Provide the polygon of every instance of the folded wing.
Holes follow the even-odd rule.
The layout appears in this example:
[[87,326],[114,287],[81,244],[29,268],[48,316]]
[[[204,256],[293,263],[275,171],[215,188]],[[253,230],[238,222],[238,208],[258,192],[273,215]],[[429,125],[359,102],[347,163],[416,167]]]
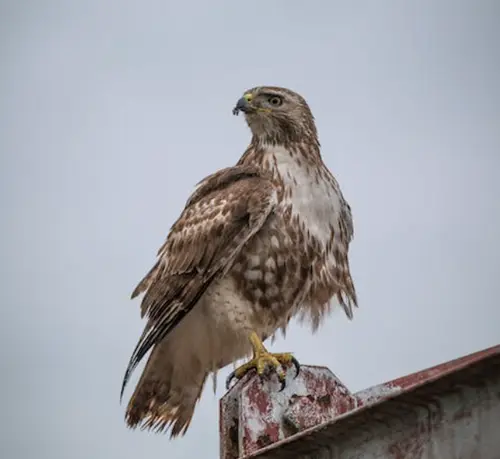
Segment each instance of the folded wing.
[[212,283],[226,274],[248,240],[260,230],[272,212],[277,202],[276,192],[271,181],[256,168],[245,166],[237,166],[221,170],[203,180],[189,199],[181,215],[172,227],[165,242],[158,252],[158,260],[154,266],[134,290],[132,298],[145,292],[141,306],[141,314],[149,319],[130,360],[123,380],[121,396],[133,370],[152,347],[163,339],[189,312]]

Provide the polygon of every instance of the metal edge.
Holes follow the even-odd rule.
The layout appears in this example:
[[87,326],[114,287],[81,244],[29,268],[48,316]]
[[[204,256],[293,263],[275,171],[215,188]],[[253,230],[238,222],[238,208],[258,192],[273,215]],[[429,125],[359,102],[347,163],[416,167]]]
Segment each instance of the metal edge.
[[248,459],[262,457],[280,448],[315,435],[330,428],[335,427],[349,419],[361,416],[365,413],[376,408],[385,403],[402,397],[453,375],[458,374],[471,367],[482,364],[491,359],[499,357],[499,372],[500,370],[500,345],[497,345],[423,370],[374,387],[389,385],[403,384],[403,388],[399,391],[389,393],[374,400],[370,403],[364,404],[354,409],[339,416],[333,420],[315,426],[291,436],[285,439],[263,448],[249,455],[244,456],[239,459]]

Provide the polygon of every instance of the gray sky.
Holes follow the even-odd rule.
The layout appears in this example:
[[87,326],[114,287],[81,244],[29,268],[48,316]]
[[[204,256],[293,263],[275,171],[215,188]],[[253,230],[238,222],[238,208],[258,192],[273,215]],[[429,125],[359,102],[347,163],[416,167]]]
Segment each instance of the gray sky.
[[297,325],[271,347],[276,350],[293,351],[303,364],[326,364],[354,391],[499,343],[500,317],[497,294],[500,276],[500,182],[496,181],[500,167],[500,3],[494,0],[336,1],[213,2],[0,0],[0,126],[2,235],[0,244],[2,305],[0,327],[2,415],[0,457],[63,459],[162,457],[218,457],[218,403],[227,371],[222,372],[216,398],[208,385],[186,438],[169,443],[168,437],[126,430],[118,399],[122,374],[142,327],[138,302],[127,299],[135,284],[153,263],[155,253],[196,182],[216,169],[236,162],[250,138],[243,119],[231,116],[231,109],[244,90],[262,83],[290,87],[306,97],[316,117],[325,160],[339,180],[355,216],[355,237],[350,258],[361,305],[352,324],[339,311],[314,335]]

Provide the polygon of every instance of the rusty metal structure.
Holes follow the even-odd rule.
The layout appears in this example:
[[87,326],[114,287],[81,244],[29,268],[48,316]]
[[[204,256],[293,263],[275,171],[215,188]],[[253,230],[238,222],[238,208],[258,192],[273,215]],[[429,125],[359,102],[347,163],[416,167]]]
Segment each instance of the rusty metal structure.
[[220,459],[267,458],[352,459],[373,458],[408,459],[500,459],[500,345],[352,394],[330,370],[324,367],[303,366],[297,378],[290,372],[285,390],[279,392],[280,384],[271,378],[262,380],[254,374],[249,374],[235,385],[220,401]]

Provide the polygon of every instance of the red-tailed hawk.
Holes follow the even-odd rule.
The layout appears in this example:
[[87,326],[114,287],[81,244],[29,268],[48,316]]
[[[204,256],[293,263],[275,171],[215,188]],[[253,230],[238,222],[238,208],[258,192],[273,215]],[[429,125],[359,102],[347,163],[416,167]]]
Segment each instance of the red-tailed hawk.
[[349,269],[348,250],[353,234],[351,211],[341,192],[337,182],[323,162],[313,116],[305,100],[294,92],[280,87],[256,87],[245,92],[233,112],[243,112],[252,133],[251,143],[236,165],[219,171],[201,181],[187,202],[184,210],[172,227],[158,254],[157,262],[133,292],[132,297],[145,293],[140,308],[148,323],[131,357],[123,382],[122,393],[132,371],[149,350],[153,350],[127,408],[126,421],[129,426],[161,431],[171,428],[171,436],[185,434],[208,374],[252,353],[253,359],[232,373],[237,379],[254,367],[261,374],[269,366],[284,381],[283,366],[295,361],[290,354],[269,354],[261,342],[280,329],[285,330],[291,318],[297,314],[310,321],[315,330],[334,302],[341,305],[350,319],[357,303],[355,290]]

